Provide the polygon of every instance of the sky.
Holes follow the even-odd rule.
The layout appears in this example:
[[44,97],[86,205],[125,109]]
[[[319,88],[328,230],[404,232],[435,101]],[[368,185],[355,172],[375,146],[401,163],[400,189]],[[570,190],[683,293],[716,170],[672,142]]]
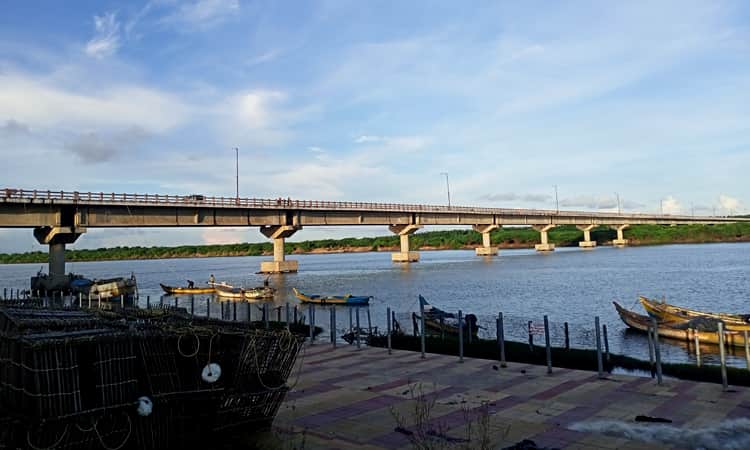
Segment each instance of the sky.
[[[750,213],[750,4],[743,1],[563,1],[559,2],[347,1],[280,2],[233,0],[70,1],[8,0],[0,12],[0,188],[235,196],[235,147],[239,155],[239,194],[244,197],[446,204],[449,186],[452,205],[549,208],[604,211],[623,211],[697,214]],[[75,245],[78,249],[122,245],[167,245],[264,241],[257,229],[177,229],[89,230]],[[385,227],[323,228],[301,230],[291,240],[387,234]],[[28,230],[0,230],[0,252],[43,250]]]

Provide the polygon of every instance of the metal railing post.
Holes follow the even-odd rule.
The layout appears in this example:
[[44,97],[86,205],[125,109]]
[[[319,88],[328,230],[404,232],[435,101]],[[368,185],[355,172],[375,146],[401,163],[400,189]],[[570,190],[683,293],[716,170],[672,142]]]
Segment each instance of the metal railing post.
[[547,371],[548,375],[552,373],[552,368],[551,349],[550,340],[549,327],[548,316],[544,314],[544,323],[545,339],[546,353]]
[[662,385],[662,375],[661,358],[660,349],[658,328],[658,324],[655,318],[651,318],[652,327],[653,327],[654,350],[656,363],[657,384]]
[[600,321],[599,316],[595,316],[595,332],[597,352],[597,358],[598,378],[604,378],[603,371],[602,353],[601,336]]
[[725,344],[725,338],[724,333],[723,322],[719,321],[718,324],[719,344],[720,354],[721,371],[723,390],[726,391],[728,390],[728,385],[726,365]]
[[463,356],[464,352],[463,343],[463,315],[461,310],[459,310],[458,313],[459,345],[459,362],[463,364]]
[[497,320],[497,333],[498,343],[500,355],[500,367],[507,367],[506,360],[505,351],[504,328],[504,323],[503,312],[499,312]]
[[390,307],[387,307],[387,341],[388,355],[392,354],[391,328],[391,312]]

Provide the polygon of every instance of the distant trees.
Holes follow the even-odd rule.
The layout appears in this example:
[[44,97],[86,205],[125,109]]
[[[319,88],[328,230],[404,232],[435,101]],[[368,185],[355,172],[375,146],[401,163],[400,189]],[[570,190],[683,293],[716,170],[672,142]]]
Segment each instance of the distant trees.
[[[181,258],[221,256],[256,256],[273,254],[272,242],[259,243],[243,243],[219,245],[191,245],[172,247],[121,246],[110,248],[66,250],[66,260],[75,262],[84,261]],[[663,225],[634,225],[624,230],[625,238],[638,245],[697,242],[750,241],[750,223],[730,223],[714,225],[701,225],[697,224],[673,226]],[[400,239],[395,234],[377,237],[361,238],[327,239],[313,241],[285,242],[285,250],[288,254],[312,252],[316,250],[333,251],[351,249],[365,249],[375,251],[397,247]],[[478,247],[482,242],[481,235],[474,230],[457,230],[420,232],[412,235],[411,242],[412,248],[457,249]],[[491,234],[492,243],[501,247],[531,247],[539,241],[539,233],[529,227],[507,227],[494,230]],[[584,234],[574,226],[566,225],[553,228],[549,233],[549,241],[559,246],[576,246]],[[0,254],[0,264],[29,263],[46,263],[49,255],[44,250],[24,253]],[[600,243],[605,243],[615,238],[616,232],[604,225],[591,231],[591,238]]]

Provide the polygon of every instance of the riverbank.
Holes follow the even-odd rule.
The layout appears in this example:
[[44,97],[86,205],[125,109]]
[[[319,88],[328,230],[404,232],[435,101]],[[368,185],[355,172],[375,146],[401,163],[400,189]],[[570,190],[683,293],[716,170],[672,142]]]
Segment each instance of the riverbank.
[[[197,245],[170,247],[145,247],[137,246],[94,249],[66,250],[66,260],[72,262],[215,257],[240,256],[267,256],[273,254],[273,246],[271,242],[216,245]],[[750,242],[750,223],[733,223],[735,224],[666,226],[662,225],[634,225],[625,229],[624,234],[630,245],[655,245],[688,243]],[[399,236],[391,235],[377,237],[333,239],[293,242],[286,242],[285,249],[287,254],[351,253],[381,251],[386,252],[399,251]],[[482,245],[482,235],[472,230],[452,230],[448,231],[430,231],[413,234],[411,243],[413,250],[445,250],[472,249]],[[491,232],[491,240],[499,249],[533,248],[539,241],[539,233],[529,227],[506,227]],[[583,232],[572,226],[559,226],[549,232],[549,241],[559,247],[576,246],[583,238]],[[45,263],[49,259],[46,251],[0,254],[0,264],[33,263]],[[591,231],[591,238],[599,245],[608,245],[616,236],[615,231],[606,227],[600,227]]]

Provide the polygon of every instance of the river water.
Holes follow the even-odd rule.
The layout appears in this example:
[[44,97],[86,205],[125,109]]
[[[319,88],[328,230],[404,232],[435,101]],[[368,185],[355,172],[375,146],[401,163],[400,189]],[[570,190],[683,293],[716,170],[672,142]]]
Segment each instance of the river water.
[[[504,250],[495,258],[476,257],[473,251],[422,251],[420,262],[409,265],[392,264],[387,252],[344,254],[293,255],[299,262],[299,273],[271,276],[270,284],[280,290],[273,305],[299,304],[291,290],[293,286],[306,293],[373,295],[370,307],[373,327],[385,328],[386,306],[396,311],[403,327],[411,331],[410,311],[418,311],[420,294],[441,309],[475,313],[486,328],[482,333],[494,337],[494,315],[503,312],[508,339],[526,341],[528,320],[541,325],[545,314],[550,318],[554,345],[562,345],[563,322],[569,322],[571,344],[575,347],[594,348],[594,317],[598,315],[607,328],[611,352],[649,359],[645,336],[628,330],[620,320],[612,304],[613,299],[626,307],[643,313],[637,302],[638,295],[661,298],[678,305],[710,311],[749,312],[748,297],[750,290],[750,243],[729,243],[615,248],[602,246],[593,250],[562,248],[543,254],[530,249]],[[185,285],[188,278],[202,285],[212,273],[219,280],[239,286],[261,285],[265,276],[255,274],[265,257],[217,257],[186,259],[68,263],[67,270],[93,278],[137,275],[141,305],[147,295],[153,304],[161,302],[189,307],[190,297],[163,297],[159,284]],[[0,288],[28,289],[30,276],[46,265],[26,264],[22,265],[0,265]],[[694,348],[685,343],[662,341],[662,356],[665,361],[695,362]],[[233,305],[220,303],[208,294],[193,297],[196,314],[205,314],[208,297],[212,316],[234,317]],[[257,302],[249,307],[245,304],[237,306],[237,318],[245,320],[249,311],[256,320],[260,315]],[[717,362],[718,346],[700,346],[705,362]],[[344,306],[337,309],[337,329],[348,328],[349,312]],[[744,350],[730,350],[729,363],[744,367]],[[316,322],[327,329],[330,315],[326,309],[316,312]],[[361,324],[367,326],[366,314],[362,309]],[[543,336],[535,336],[536,343],[543,343]]]

